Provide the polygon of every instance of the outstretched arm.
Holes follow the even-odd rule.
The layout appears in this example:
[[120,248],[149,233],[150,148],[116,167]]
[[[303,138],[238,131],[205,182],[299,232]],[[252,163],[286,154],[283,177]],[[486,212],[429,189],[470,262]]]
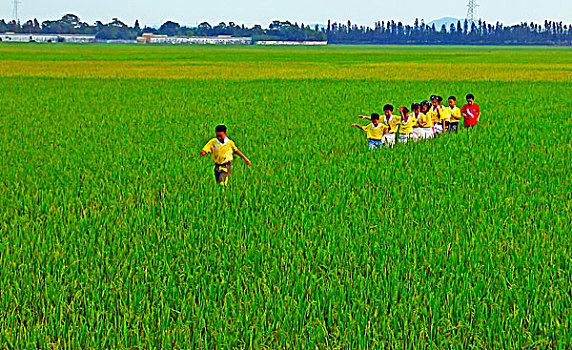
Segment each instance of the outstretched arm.
[[241,150],[236,149],[234,152],[239,156],[244,159],[244,160],[249,167],[253,166],[252,165],[251,161],[241,152],[239,151]]
[[461,110],[461,115],[466,118],[468,117],[467,109],[464,106]]
[[357,127],[362,130],[364,130],[364,127],[358,124],[352,124],[351,127]]
[[358,118],[362,119],[371,120],[371,117],[367,116],[359,115]]
[[203,157],[204,156],[208,154],[207,152],[203,150],[203,151],[200,152],[199,156]]

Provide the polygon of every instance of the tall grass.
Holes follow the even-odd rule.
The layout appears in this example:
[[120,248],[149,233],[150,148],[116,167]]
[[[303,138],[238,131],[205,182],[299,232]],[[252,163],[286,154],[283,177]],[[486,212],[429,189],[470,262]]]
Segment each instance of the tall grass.
[[[393,82],[359,77],[304,79],[230,79],[112,78],[5,76],[0,97],[0,148],[3,158],[0,173],[0,343],[7,348],[520,348],[566,348],[571,346],[571,262],[572,178],[569,98],[572,94],[570,80],[467,81],[429,80],[395,68]],[[357,115],[380,111],[385,102],[404,105],[436,94],[461,96],[472,91],[485,112],[479,129],[394,148],[366,153],[364,136],[347,127]],[[196,156],[219,122],[228,124],[230,136],[255,165],[251,168],[236,160],[228,191],[222,193],[212,179],[212,164]],[[344,55],[361,55],[369,48],[319,50],[322,69],[343,64]],[[300,60],[305,50],[260,49],[260,56],[279,53],[291,61]],[[225,59],[220,51],[199,49],[207,62]],[[153,48],[157,60],[172,53],[171,48]],[[426,49],[412,49],[403,60],[424,55]],[[129,61],[129,55],[109,49],[117,61]],[[523,50],[509,55],[530,55],[544,52]],[[17,46],[28,55],[38,46]],[[571,53],[564,50],[560,59],[569,63]],[[43,45],[42,56],[54,54]],[[248,51],[254,61],[259,51]]]

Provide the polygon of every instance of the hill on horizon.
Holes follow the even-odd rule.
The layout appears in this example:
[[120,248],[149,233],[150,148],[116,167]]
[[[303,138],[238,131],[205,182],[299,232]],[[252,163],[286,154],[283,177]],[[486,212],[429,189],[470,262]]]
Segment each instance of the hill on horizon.
[[436,30],[440,31],[441,28],[444,23],[448,30],[451,24],[455,24],[456,25],[458,21],[462,21],[460,22],[463,23],[465,19],[456,18],[452,17],[442,17],[444,18],[436,19],[428,23],[429,26],[435,25]]

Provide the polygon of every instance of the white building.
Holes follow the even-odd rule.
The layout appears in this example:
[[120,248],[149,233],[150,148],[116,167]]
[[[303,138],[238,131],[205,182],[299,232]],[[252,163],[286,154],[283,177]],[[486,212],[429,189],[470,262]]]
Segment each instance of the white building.
[[95,35],[88,35],[66,34],[41,34],[5,33],[0,35],[0,42],[27,42],[50,43],[60,42],[71,43],[91,43],[96,42]]
[[249,37],[232,37],[228,36],[210,37],[190,37],[176,36],[172,37],[162,36],[148,36],[141,39],[148,39],[146,40],[137,40],[141,43],[158,44],[194,45],[250,45],[253,40]]
[[262,45],[269,46],[273,45],[294,46],[327,46],[328,42],[326,41],[258,41],[254,44],[258,45]]

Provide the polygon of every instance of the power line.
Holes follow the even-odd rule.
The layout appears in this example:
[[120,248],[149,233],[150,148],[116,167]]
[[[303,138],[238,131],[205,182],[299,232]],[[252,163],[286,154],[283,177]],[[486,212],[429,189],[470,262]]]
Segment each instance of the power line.
[[19,8],[19,4],[21,4],[21,1],[17,0],[13,0],[13,18],[17,23],[19,20],[19,14],[18,12]]
[[476,0],[469,0],[469,2],[467,5],[467,20],[471,22],[471,23],[475,23],[477,19],[477,7],[479,6],[476,2]]

